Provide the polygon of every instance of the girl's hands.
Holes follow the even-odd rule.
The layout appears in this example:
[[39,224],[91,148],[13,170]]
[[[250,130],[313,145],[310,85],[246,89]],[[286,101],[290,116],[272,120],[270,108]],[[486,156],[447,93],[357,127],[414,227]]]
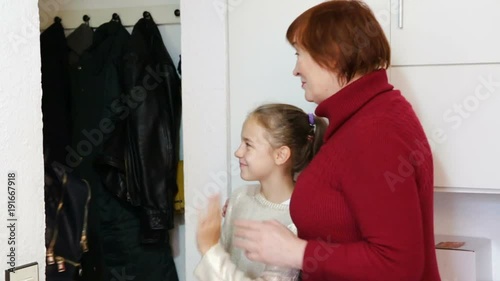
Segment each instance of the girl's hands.
[[218,194],[209,199],[207,208],[205,212],[200,212],[198,221],[197,236],[197,241],[198,249],[203,256],[211,247],[212,247],[218,243],[221,235],[221,224],[222,218],[220,204],[220,195]]

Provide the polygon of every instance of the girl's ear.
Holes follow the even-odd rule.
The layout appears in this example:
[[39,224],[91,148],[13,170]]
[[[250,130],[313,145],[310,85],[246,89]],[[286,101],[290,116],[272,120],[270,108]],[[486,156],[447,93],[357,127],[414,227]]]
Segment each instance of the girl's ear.
[[287,146],[282,146],[274,150],[276,151],[275,152],[274,155],[276,165],[282,165],[284,164],[290,159],[291,155],[291,151],[289,147]]

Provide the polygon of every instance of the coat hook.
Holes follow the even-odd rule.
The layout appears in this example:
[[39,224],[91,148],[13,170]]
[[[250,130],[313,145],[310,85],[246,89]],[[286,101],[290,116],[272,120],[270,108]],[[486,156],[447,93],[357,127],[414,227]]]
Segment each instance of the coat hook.
[[83,17],[83,21],[88,25],[90,20],[90,17],[89,16],[85,14]]
[[151,15],[148,11],[144,11],[143,14],[143,18],[149,20],[151,19]]
[[56,16],[54,19],[54,22],[57,23],[61,23],[62,19],[60,17]]
[[113,21],[117,22],[121,22],[119,15],[117,13],[113,13],[112,18]]
[[180,16],[180,11],[181,10],[177,9],[174,11],[174,15],[178,17]]

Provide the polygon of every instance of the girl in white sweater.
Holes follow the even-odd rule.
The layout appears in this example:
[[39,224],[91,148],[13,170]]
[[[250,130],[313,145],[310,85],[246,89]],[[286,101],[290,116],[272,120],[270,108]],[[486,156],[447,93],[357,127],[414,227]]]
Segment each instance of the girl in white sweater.
[[295,106],[284,104],[267,104],[259,107],[249,114],[243,126],[241,137],[241,144],[234,154],[239,160],[242,179],[249,181],[258,181],[259,184],[246,186],[235,191],[230,197],[223,225],[221,231],[221,222],[222,218],[218,196],[211,198],[207,210],[199,220],[197,235],[198,248],[203,256],[195,271],[197,278],[202,281],[248,281],[252,280],[281,281],[291,281],[298,280],[299,270],[275,267],[248,260],[240,249],[233,247],[233,222],[238,219],[255,220],[275,220],[270,223],[279,223],[287,226],[292,232],[297,233],[289,213],[289,202],[294,186],[294,178],[311,160],[321,145],[326,122],[322,119],[306,113]]

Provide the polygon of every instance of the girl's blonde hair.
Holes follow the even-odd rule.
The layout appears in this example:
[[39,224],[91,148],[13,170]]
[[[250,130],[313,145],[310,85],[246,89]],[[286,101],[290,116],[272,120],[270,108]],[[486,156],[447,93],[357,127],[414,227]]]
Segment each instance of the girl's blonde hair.
[[322,118],[306,113],[301,109],[292,105],[275,103],[277,104],[267,104],[260,106],[250,113],[248,118],[252,118],[268,132],[270,145],[274,148],[278,148],[282,146],[287,146],[291,149],[292,171],[292,176],[304,169],[318,151],[323,142],[323,136],[327,126],[326,121]]

